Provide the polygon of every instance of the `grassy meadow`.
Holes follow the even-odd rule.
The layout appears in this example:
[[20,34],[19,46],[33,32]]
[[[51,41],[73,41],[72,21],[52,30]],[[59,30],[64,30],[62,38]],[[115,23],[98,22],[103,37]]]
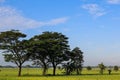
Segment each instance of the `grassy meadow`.
[[[17,68],[0,68],[1,72],[0,70],[0,80],[120,80],[120,71],[115,72],[115,71],[112,70],[112,71],[111,75],[108,75],[108,71],[106,70],[105,70],[103,75],[100,75],[99,73],[99,69],[96,69],[96,68],[89,71],[85,69],[83,69],[82,74],[83,75],[78,75],[72,74],[74,75],[61,75],[63,74],[62,72],[64,71],[58,70],[57,69],[56,76],[41,76],[42,70],[43,69],[35,68],[23,68],[22,71],[22,75],[21,77],[17,77],[17,70],[18,72]],[[52,74],[52,69],[49,69],[48,72],[48,74]]]

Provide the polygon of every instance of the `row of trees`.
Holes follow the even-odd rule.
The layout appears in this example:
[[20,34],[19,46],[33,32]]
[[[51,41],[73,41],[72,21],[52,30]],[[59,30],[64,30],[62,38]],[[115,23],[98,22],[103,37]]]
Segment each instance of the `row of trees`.
[[[109,69],[108,70],[113,68],[114,71],[118,71],[119,69],[119,67],[117,66],[110,67],[112,66],[108,67]],[[93,67],[89,66],[85,67],[88,71],[92,70]],[[101,67],[99,65],[98,67],[101,69]],[[104,69],[105,71],[106,66]],[[96,66],[96,68],[97,68],[97,67]]]
[[[103,63],[99,64],[98,63],[98,67],[100,68],[100,74],[104,74],[103,73],[106,67]],[[114,66],[113,68],[116,72],[117,70],[118,72],[119,68],[118,66]],[[112,70],[110,69],[113,67],[108,67],[108,72],[110,75]]]
[[56,68],[58,65],[62,65],[65,70],[67,75],[69,75],[71,72],[76,71],[77,74],[80,74],[82,69],[83,57],[83,52],[77,47],[72,50],[70,50],[70,46],[68,44],[68,37],[67,37],[61,33],[55,32],[43,32],[42,34],[38,35],[36,35],[28,40],[24,39],[26,36],[27,35],[20,32],[17,30],[12,30],[8,31],[2,32],[0,34],[0,48],[4,54],[3,56],[4,56],[5,61],[10,62],[11,62],[17,65],[19,69],[18,74],[18,76],[21,76],[21,72],[22,66],[25,61],[32,60],[35,66],[36,65],[40,65],[43,69],[43,75],[46,75],[46,72],[50,65],[51,66],[53,67],[53,74],[54,76],[56,72]]

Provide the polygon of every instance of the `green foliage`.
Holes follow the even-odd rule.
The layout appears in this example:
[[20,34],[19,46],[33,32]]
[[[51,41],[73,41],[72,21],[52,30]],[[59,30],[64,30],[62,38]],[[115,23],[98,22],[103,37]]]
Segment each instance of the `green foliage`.
[[15,57],[14,59],[12,54],[3,54],[5,61],[7,62],[11,61],[12,63],[15,59]]
[[105,69],[106,68],[103,63],[99,64],[98,63],[98,67],[100,68],[100,74],[103,74],[103,72]]
[[73,72],[75,71],[77,75],[80,74],[81,74],[82,68],[82,63],[84,62],[83,57],[83,52],[77,47],[72,50],[73,51],[68,52],[67,56],[68,58],[67,64],[66,62],[63,66],[65,69],[67,75],[69,75]]
[[81,74],[82,68],[82,63],[84,62],[83,57],[83,52],[78,48],[80,47],[77,47],[72,50],[71,59],[74,64],[75,68],[77,74]]
[[93,69],[92,68],[91,66],[90,66],[88,66],[86,67],[88,71]]
[[114,66],[114,70],[117,71],[119,70],[119,67],[118,66]]
[[39,40],[39,37],[35,37],[31,39],[30,42],[31,42],[31,46],[29,48],[29,52],[32,54],[31,58],[33,61],[33,65],[40,65],[44,70],[43,71],[43,75],[46,75],[46,71],[48,67],[49,64],[48,59],[48,51],[46,49],[46,42],[43,40]]

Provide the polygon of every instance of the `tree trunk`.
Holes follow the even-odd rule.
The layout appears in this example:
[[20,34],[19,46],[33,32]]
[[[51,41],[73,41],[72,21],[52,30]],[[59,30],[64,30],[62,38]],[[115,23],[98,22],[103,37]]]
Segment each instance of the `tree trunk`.
[[19,68],[18,75],[19,76],[21,76],[21,72],[22,66],[21,65],[17,68]]
[[43,73],[41,74],[46,75],[47,70],[47,66],[45,65],[44,64]]
[[100,72],[100,74],[103,74],[103,69],[101,69]]
[[55,76],[56,72],[56,67],[57,66],[53,65],[53,76]]
[[66,69],[66,75],[69,75],[70,72],[69,71],[68,66]]
[[80,75],[79,70],[77,67],[76,74],[79,75],[79,73]]

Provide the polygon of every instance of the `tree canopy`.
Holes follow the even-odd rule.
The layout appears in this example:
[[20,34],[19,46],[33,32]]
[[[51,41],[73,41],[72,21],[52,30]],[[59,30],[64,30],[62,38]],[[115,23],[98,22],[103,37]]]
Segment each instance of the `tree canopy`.
[[22,33],[17,30],[10,30],[12,31],[1,32],[0,35],[0,49],[2,49],[4,54],[5,61],[14,63],[19,67],[19,71],[18,76],[22,75],[21,74],[21,69],[22,65],[25,61],[29,59],[30,54],[28,53],[26,49],[27,47],[27,40],[23,40],[20,38],[25,38],[26,36],[26,35]]
[[46,65],[47,66],[48,61],[51,65],[52,63],[53,69],[53,75],[55,75],[56,68],[58,64],[59,64],[66,59],[65,58],[66,53],[69,49],[68,41],[67,40],[68,38],[64,35],[62,33],[54,32],[43,32],[42,34],[34,36],[35,37],[31,38],[31,42],[32,40],[34,45],[33,47],[34,47],[33,53],[34,51],[36,58],[37,56],[37,60],[39,57],[39,61],[43,63],[42,64],[44,67],[44,69]]

